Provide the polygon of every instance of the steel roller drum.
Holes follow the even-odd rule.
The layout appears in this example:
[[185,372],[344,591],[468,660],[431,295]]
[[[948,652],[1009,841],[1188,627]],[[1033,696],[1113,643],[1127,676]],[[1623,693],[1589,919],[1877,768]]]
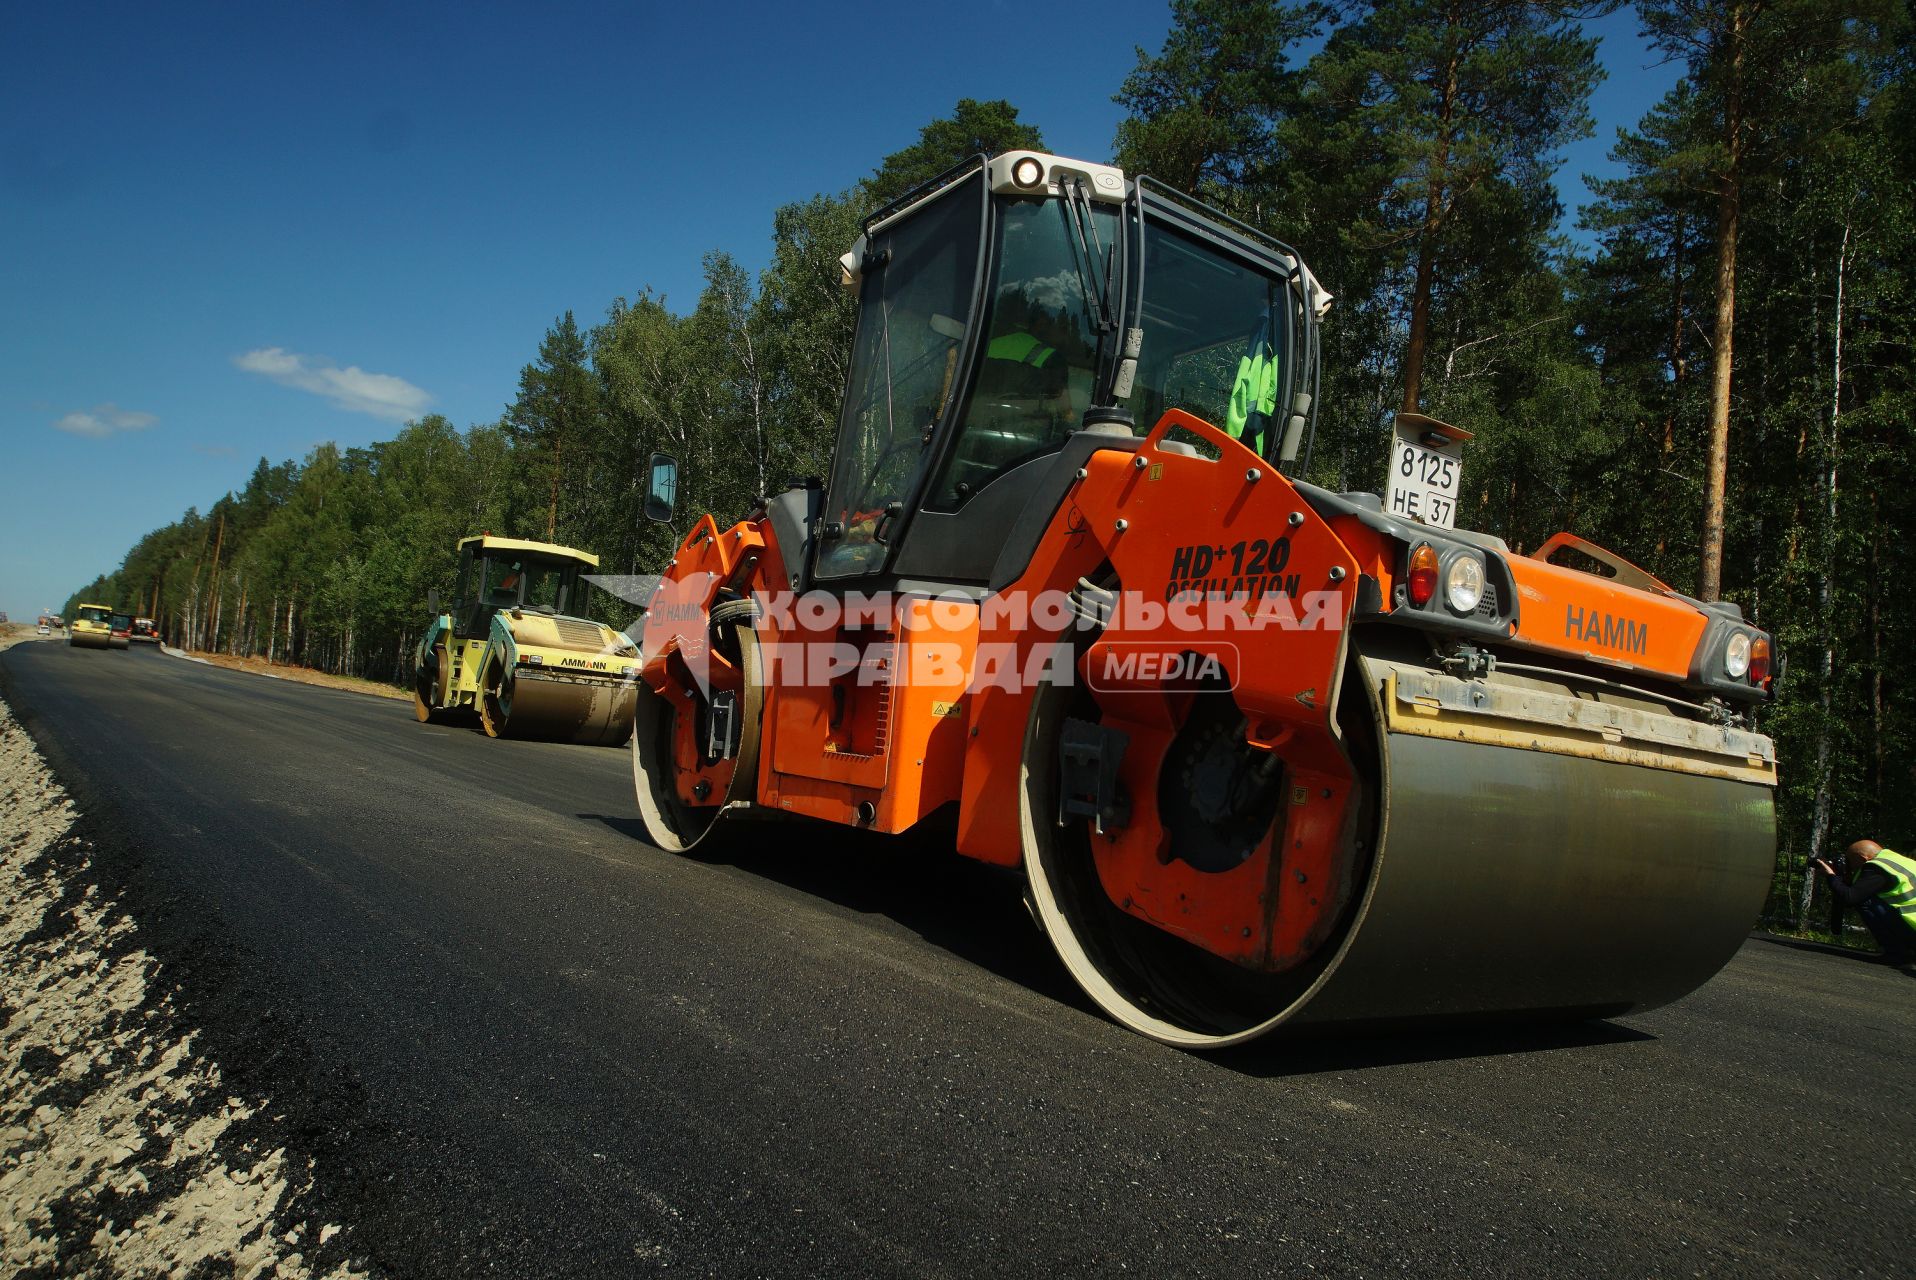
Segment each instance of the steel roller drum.
[[[635,682],[635,727],[632,738],[634,784],[637,802],[652,843],[669,852],[692,852],[719,828],[721,817],[732,823],[759,812],[755,803],[764,685],[759,644],[752,625],[732,625],[739,648],[739,669],[743,673],[739,748],[723,795],[714,806],[696,809],[681,805],[675,797],[672,739],[676,714],[667,698]],[[790,817],[775,811],[768,816],[782,819]]]
[[505,717],[504,732],[507,736],[614,746],[623,744],[632,732],[637,698],[635,683],[599,678],[538,674],[521,668],[514,678],[509,702],[504,707]]
[[[1064,697],[1048,689],[1033,704],[1021,801],[1033,909],[1074,979],[1122,1025],[1169,1044],[1202,1050],[1243,1043],[1282,1027],[1381,1026],[1518,1017],[1611,1017],[1677,1000],[1716,974],[1742,943],[1769,887],[1774,853],[1773,750],[1767,738],[1645,711],[1641,701],[1592,699],[1569,686],[1536,679],[1469,683],[1360,658],[1365,675],[1342,691],[1376,730],[1347,744],[1373,765],[1376,854],[1356,867],[1360,883],[1347,919],[1318,955],[1290,973],[1263,980],[1230,972],[1187,946],[1132,922],[1105,899],[1082,849],[1059,836],[1055,813],[1055,735]],[[1420,701],[1438,682],[1468,691],[1464,705],[1437,709],[1421,724],[1387,709]],[[1521,715],[1474,714],[1470,701],[1520,708]],[[1407,673],[1419,684],[1400,690],[1395,680]]]
[[1718,972],[1745,938],[1768,889],[1774,857],[1772,790],[1749,782],[1528,750],[1392,733],[1387,736],[1384,832],[1367,888],[1337,961],[1294,1013],[1299,1023],[1395,1021],[1502,1013],[1556,1013],[1600,1017],[1652,1008],[1683,996]]

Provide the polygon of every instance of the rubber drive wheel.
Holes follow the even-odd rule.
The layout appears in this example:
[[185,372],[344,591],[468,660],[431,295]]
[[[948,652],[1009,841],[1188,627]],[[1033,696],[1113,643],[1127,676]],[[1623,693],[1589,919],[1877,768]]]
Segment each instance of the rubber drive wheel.
[[510,713],[511,695],[504,688],[506,682],[495,666],[481,682],[481,690],[477,700],[482,728],[488,737],[499,738],[506,735]]
[[420,664],[416,670],[413,685],[413,708],[416,721],[427,724],[440,723],[445,715],[439,699],[440,672],[444,670],[445,658],[443,646],[434,646],[431,652],[431,660]]

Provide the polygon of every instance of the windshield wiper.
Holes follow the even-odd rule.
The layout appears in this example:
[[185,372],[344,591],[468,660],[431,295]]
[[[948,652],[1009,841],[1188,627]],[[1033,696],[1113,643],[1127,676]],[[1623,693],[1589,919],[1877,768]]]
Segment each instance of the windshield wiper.
[[[1112,267],[1109,256],[1116,251],[1116,243],[1107,251],[1098,237],[1091,202],[1082,180],[1073,178],[1064,182],[1065,206],[1072,218],[1074,235],[1079,252],[1076,261],[1081,285],[1094,311],[1094,322],[1100,336],[1100,344],[1113,327],[1109,295]],[[1094,284],[1091,276],[1095,272],[1099,277]]]

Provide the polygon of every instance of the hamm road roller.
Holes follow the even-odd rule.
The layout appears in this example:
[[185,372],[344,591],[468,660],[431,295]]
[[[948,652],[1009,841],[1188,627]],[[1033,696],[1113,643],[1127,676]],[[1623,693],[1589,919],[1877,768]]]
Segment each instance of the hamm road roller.
[[533,737],[600,745],[623,745],[632,730],[638,649],[623,633],[582,615],[590,585],[581,574],[598,568],[597,556],[558,545],[482,534],[461,540],[455,599],[445,613],[432,601],[433,619],[415,649],[414,705],[416,718],[424,723],[461,709],[475,710],[488,736]]
[[[1698,602],[1570,533],[1520,555],[1495,536],[1449,527],[1462,432],[1414,413],[1400,416],[1386,494],[1331,492],[1304,481],[1326,294],[1294,250],[1146,178],[1045,154],[1017,152],[971,161],[872,215],[841,265],[860,307],[832,474],[769,498],[738,524],[700,517],[680,541],[649,605],[633,744],[637,801],[654,842],[685,851],[768,814],[900,834],[939,814],[965,856],[1023,871],[1031,912],[1083,989],[1117,1022],[1169,1044],[1199,1049],[1243,1042],[1277,1028],[1626,1014],[1677,999],[1717,972],[1740,943],[1768,888],[1774,845],[1775,750],[1752,719],[1771,692],[1771,640],[1729,604]],[[656,455],[649,515],[667,517],[678,466]],[[762,828],[803,856],[797,828]]]

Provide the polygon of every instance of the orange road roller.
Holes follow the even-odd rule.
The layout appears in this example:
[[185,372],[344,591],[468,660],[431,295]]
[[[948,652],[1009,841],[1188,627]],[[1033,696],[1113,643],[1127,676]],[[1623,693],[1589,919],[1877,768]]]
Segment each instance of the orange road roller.
[[[1383,493],[1332,492],[1305,482],[1326,293],[1294,250],[1147,178],[1032,151],[970,161],[869,217],[841,267],[860,307],[832,474],[764,500],[739,523],[696,519],[649,599],[633,744],[636,797],[653,841],[683,851],[773,815],[902,834],[936,815],[954,823],[959,853],[1023,872],[1032,913],[1084,991],[1120,1024],[1174,1046],[1225,1047],[1288,1025],[1384,1026],[1511,1017],[1608,1017],[1667,1003],[1709,979],[1737,948],[1767,892],[1774,851],[1775,748],[1753,725],[1772,688],[1772,640],[1731,605],[1689,599],[1623,559],[1568,533],[1520,555],[1495,536],[1451,527],[1465,433],[1418,414],[1399,415]],[[678,464],[655,455],[648,514],[669,521]],[[801,847],[792,827],[758,827],[762,837]]]

